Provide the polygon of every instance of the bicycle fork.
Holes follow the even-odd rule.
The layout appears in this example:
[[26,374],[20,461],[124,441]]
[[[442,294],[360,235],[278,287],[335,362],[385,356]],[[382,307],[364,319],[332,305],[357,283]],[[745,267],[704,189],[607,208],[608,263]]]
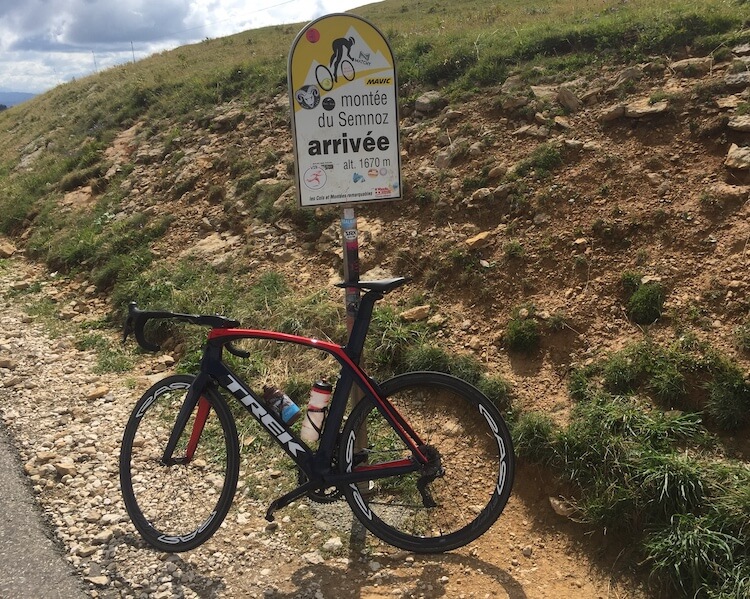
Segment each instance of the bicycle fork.
[[[198,442],[203,431],[209,414],[211,405],[202,392],[209,376],[200,373],[193,382],[190,387],[177,417],[162,457],[162,463],[167,466],[187,464],[192,460],[197,447]],[[184,456],[174,457],[173,455],[179,441],[196,406],[197,411]]]

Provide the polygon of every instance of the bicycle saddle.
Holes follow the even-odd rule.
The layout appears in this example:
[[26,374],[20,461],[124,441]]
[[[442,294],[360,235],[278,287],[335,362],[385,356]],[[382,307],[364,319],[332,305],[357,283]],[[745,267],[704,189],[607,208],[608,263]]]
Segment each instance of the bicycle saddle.
[[365,290],[369,290],[386,293],[403,285],[410,281],[411,277],[397,277],[393,278],[374,281],[366,281],[346,282],[336,283],[335,286],[341,288],[355,288]]

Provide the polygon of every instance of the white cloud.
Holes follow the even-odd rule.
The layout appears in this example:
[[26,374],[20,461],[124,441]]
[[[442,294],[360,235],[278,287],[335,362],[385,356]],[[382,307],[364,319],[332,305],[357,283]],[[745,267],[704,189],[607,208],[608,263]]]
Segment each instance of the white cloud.
[[0,0],[0,90],[39,93],[57,85],[130,60],[143,58],[150,54],[208,38],[220,37],[246,30],[281,23],[305,22],[326,14],[341,12],[366,4],[368,0],[262,0],[257,3],[243,0],[92,0]]

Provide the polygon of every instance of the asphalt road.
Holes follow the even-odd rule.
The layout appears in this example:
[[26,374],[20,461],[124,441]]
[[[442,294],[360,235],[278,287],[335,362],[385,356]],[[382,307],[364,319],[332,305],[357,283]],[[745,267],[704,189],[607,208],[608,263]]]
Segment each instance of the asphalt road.
[[23,474],[18,452],[12,443],[4,425],[0,422],[0,599],[83,599],[89,596],[83,589],[81,580],[76,576],[72,567],[64,558],[53,538],[36,503],[28,481]]

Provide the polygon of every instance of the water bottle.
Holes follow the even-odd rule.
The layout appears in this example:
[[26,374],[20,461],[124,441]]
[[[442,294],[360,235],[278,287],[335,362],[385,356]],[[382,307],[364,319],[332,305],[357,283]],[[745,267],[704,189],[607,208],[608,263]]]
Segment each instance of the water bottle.
[[300,432],[300,438],[306,442],[313,442],[319,439],[332,391],[332,385],[324,381],[317,381],[312,387],[307,408],[306,416],[303,421]]
[[293,402],[289,396],[279,389],[269,386],[264,386],[263,391],[263,397],[268,409],[287,424],[291,425],[298,419],[301,414],[300,408]]

